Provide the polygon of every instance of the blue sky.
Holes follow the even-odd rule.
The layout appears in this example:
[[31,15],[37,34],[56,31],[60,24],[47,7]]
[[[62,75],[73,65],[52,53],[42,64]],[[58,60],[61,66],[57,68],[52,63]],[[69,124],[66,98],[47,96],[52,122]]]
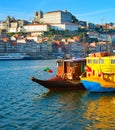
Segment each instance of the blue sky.
[[32,20],[33,20],[35,10],[36,11],[42,10],[44,13],[51,11],[60,10],[66,10],[74,15],[77,19],[85,21],[94,23],[101,24],[112,22],[114,22],[115,24],[115,0],[0,0],[0,20],[5,20],[7,15],[8,16],[13,17],[17,19]]

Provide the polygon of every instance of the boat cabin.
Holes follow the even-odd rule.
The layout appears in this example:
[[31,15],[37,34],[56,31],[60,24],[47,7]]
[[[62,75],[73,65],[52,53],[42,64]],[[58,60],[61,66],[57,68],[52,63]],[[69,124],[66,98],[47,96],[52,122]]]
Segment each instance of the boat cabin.
[[79,76],[86,70],[84,70],[86,63],[86,62],[85,58],[77,58],[79,59],[74,59],[60,60],[57,61],[57,75],[62,78],[66,80],[79,80],[80,79]]
[[101,53],[90,54],[89,57],[86,57],[86,69],[85,67],[86,71],[86,77],[94,76],[95,77],[100,77],[105,80],[108,81],[115,82],[115,56],[111,56],[106,53],[105,51],[105,53],[99,52]]

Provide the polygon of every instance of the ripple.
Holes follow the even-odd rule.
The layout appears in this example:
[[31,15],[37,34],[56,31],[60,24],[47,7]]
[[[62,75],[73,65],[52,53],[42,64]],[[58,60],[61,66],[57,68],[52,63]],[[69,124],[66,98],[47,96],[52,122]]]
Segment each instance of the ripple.
[[0,75],[0,130],[44,130],[81,130],[88,129],[86,130],[97,129],[111,129],[111,130],[115,128],[115,97],[114,93],[108,93],[110,94],[102,93],[98,94],[92,93],[85,91],[59,91],[51,92],[42,86],[33,82],[29,78],[32,74],[42,79],[46,79],[52,77],[56,73],[51,74],[43,72],[43,68],[47,66],[56,70],[56,65],[55,61],[43,61],[37,60],[39,61],[25,61],[19,62],[21,61],[0,62],[0,66],[2,75]]

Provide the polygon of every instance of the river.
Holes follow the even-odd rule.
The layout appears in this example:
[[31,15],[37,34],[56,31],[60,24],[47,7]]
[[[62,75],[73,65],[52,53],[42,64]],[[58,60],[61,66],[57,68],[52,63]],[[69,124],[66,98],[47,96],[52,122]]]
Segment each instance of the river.
[[[107,93],[91,93],[85,90],[73,91],[59,91],[51,92],[47,89],[40,85],[30,80],[30,77],[33,76],[43,79],[47,79],[53,77],[56,73],[56,60],[22,60],[18,61],[0,61],[0,130],[95,130],[115,130],[115,92]],[[53,73],[49,73],[42,70],[47,67],[53,70]]]

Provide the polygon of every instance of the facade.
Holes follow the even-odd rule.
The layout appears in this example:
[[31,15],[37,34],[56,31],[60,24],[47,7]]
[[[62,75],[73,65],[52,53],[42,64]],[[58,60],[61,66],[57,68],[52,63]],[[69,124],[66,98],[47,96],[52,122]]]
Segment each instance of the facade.
[[6,22],[4,22],[0,21],[0,30],[4,30],[8,27],[7,26]]
[[0,21],[0,34],[5,33],[6,33],[7,27],[7,26],[6,22]]
[[5,43],[1,41],[0,42],[0,53],[5,52]]
[[23,28],[23,32],[27,33],[30,32],[44,32],[49,31],[49,25],[47,24],[27,24],[29,25],[24,25]]
[[[36,24],[32,24],[28,21],[22,20],[17,20],[8,16],[7,17],[5,22],[0,22],[0,33],[11,32],[9,33],[15,32],[13,33],[18,32],[31,33],[32,37],[33,35],[36,36],[41,35],[45,32],[49,31],[50,28],[56,30],[62,30],[75,31],[79,29],[77,28],[85,28],[91,30],[89,31],[93,31],[95,27],[99,27],[104,29],[106,30],[108,28],[114,29],[115,27],[114,25],[105,24],[107,25],[105,26],[99,25],[95,25],[92,23],[88,23],[88,27],[86,21],[78,21],[75,23],[72,22],[75,20],[75,16],[74,16],[69,12],[66,10],[64,11],[60,10],[56,10],[58,11],[53,11],[45,13],[45,14],[41,11],[35,12],[34,15],[34,22],[32,22]],[[93,38],[97,37],[98,36],[91,35],[89,36]]]
[[78,30],[78,29],[80,26],[76,24],[70,23],[64,23],[62,24],[50,24],[52,29],[57,30],[66,30],[73,31]]
[[31,33],[29,32],[33,33],[37,33],[37,35],[41,35],[44,32],[49,31],[49,27],[50,27],[56,30],[68,30],[73,31],[78,29],[78,25],[72,23],[73,19],[73,15],[69,12],[66,10],[64,11],[58,10],[56,11],[48,12],[44,14],[43,13],[42,11],[35,12],[34,15],[34,23],[36,24],[30,24],[29,22],[22,20],[15,20],[15,19],[8,16],[7,16],[5,24],[3,26],[3,22],[2,24],[0,24],[3,30],[4,27],[7,31],[8,32],[20,32]]
[[22,20],[16,20],[13,18],[11,18],[8,16],[7,15],[6,22],[3,23],[5,24],[3,24],[5,28],[7,31],[8,32],[18,32],[22,31],[23,26],[29,23],[28,21]]
[[34,15],[34,22],[42,23],[42,20],[41,20],[43,17],[43,12],[41,11],[37,11],[39,12],[35,12]]
[[114,54],[115,52],[115,34],[113,34],[112,36],[111,34],[112,42],[112,47]]
[[17,21],[15,22],[11,22],[9,28],[8,27],[8,32],[18,32],[18,22]]
[[44,14],[42,13],[44,12],[38,11],[40,12],[35,12],[34,17],[34,21],[40,23],[47,23],[51,24],[52,23],[58,24],[61,23],[59,24],[64,23],[72,23],[72,14],[68,12],[66,11],[68,10],[63,11],[59,10],[56,11],[48,12]]
[[22,39],[23,40],[19,39],[21,40],[16,40],[10,41],[12,40],[5,42],[4,43],[1,39],[0,42],[0,54],[5,53],[9,53],[13,52],[12,53],[14,52],[25,53],[29,55],[37,56],[38,55],[42,55],[44,56],[50,54],[52,51],[52,44],[48,44],[47,42],[42,42],[42,45],[40,42],[40,44],[34,41],[35,40],[30,40],[24,39],[26,40]]
[[21,43],[17,43],[17,41],[10,41],[6,42],[6,43],[1,41],[0,44],[0,53],[9,53],[13,52],[28,53],[35,52],[39,49],[38,48],[39,45],[34,42],[35,41],[29,42],[27,41],[24,43],[19,42]]
[[49,12],[44,14],[44,23],[51,23],[49,24],[54,23],[72,23],[72,14],[66,11],[67,10],[63,11],[59,10],[60,11],[55,11]]

